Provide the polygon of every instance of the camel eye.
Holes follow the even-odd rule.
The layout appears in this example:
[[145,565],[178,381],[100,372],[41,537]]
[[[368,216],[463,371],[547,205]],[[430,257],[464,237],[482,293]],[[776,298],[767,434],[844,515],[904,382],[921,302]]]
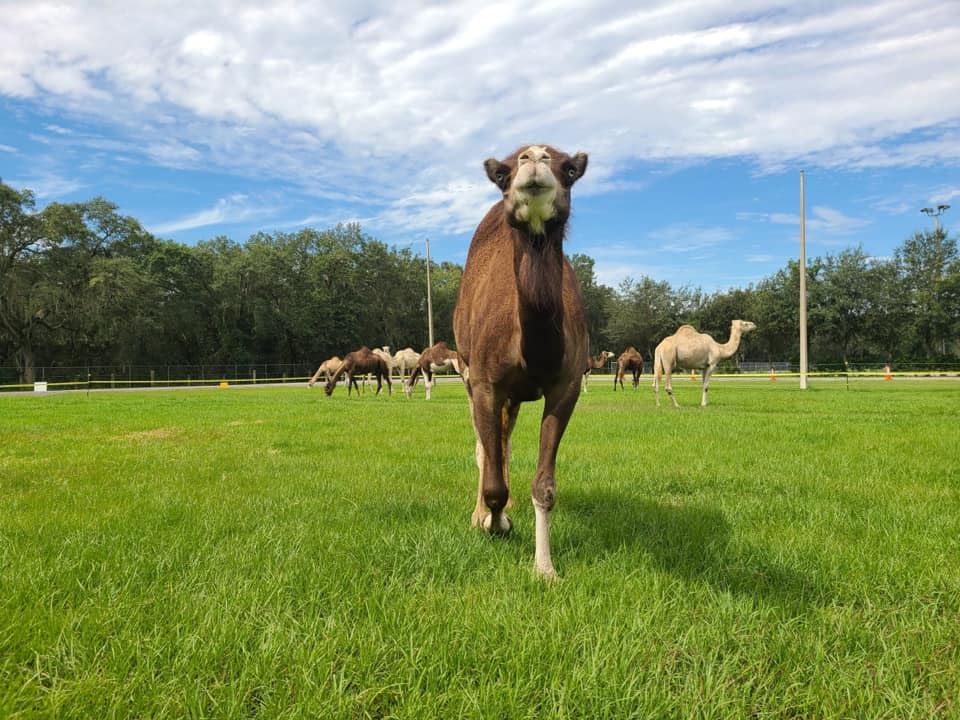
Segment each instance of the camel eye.
[[577,174],[577,172],[575,168],[572,167],[567,170],[567,176],[571,178],[575,178]]

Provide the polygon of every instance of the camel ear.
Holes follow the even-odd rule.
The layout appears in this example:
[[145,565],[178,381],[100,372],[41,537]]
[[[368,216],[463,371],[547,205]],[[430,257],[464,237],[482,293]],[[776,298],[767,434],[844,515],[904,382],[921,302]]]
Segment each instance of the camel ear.
[[511,170],[509,166],[491,157],[484,162],[484,168],[489,179],[500,188],[502,192],[506,192],[509,186]]
[[579,152],[570,158],[571,169],[574,173],[570,175],[570,185],[581,177],[582,177],[586,170],[588,162],[588,154],[581,152]]

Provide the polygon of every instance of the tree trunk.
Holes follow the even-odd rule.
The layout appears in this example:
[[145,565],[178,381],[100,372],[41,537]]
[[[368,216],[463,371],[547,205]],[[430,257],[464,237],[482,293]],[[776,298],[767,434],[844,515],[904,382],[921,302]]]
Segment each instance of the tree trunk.
[[35,378],[34,363],[34,354],[31,346],[25,345],[17,349],[16,358],[16,362],[21,384],[32,384]]

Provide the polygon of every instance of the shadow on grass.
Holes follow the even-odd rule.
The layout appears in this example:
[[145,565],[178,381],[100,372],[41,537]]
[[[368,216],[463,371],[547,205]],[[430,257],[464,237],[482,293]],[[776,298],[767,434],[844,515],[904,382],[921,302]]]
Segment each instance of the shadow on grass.
[[690,581],[707,583],[715,589],[739,595],[768,598],[780,603],[801,606],[825,603],[830,595],[828,587],[771,557],[769,550],[733,542],[733,531],[723,513],[715,508],[696,504],[668,503],[609,492],[568,489],[562,496],[564,522],[570,524],[563,546],[556,545],[555,553],[560,557],[586,559],[618,553],[647,556],[660,569]]

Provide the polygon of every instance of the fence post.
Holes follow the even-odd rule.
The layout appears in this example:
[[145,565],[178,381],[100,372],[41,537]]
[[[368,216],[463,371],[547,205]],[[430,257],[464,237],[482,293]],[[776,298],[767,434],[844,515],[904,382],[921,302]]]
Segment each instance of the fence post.
[[115,381],[116,379],[115,372],[111,372],[110,379],[110,385],[111,389],[115,388]]
[[252,368],[252,379],[254,384],[256,384],[257,380],[257,372],[256,367]]
[[151,387],[155,385],[155,370],[151,368],[150,373],[150,383]]

